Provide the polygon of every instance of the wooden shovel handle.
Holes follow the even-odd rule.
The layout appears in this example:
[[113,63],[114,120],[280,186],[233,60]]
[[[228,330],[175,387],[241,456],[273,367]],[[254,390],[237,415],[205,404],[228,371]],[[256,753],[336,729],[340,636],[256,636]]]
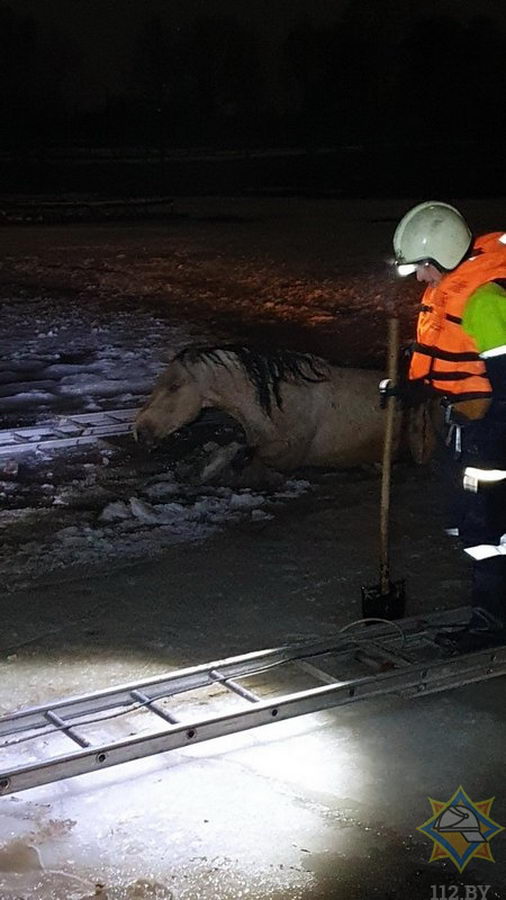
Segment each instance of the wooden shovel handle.
[[[394,395],[386,396],[386,418],[383,450],[380,510],[380,585],[382,595],[388,594],[390,581],[389,550],[389,522],[392,456],[395,425],[396,399]],[[387,376],[391,387],[397,386],[398,370],[399,338],[399,318],[393,317],[388,320]]]

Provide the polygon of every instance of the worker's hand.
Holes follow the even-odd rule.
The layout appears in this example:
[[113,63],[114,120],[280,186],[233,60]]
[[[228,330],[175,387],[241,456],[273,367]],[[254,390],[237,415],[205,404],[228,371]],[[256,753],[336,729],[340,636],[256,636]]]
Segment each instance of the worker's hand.
[[430,391],[422,381],[409,381],[403,380],[392,386],[389,379],[384,379],[379,383],[380,401],[382,407],[386,406],[387,397],[394,396],[404,408],[411,408],[416,407],[425,402],[431,395]]

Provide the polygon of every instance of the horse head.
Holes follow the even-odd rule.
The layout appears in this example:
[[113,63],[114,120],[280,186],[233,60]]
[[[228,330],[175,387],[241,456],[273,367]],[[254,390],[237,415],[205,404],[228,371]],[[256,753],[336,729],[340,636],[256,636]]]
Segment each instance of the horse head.
[[153,444],[161,440],[197,418],[202,408],[203,400],[197,380],[176,358],[159,379],[151,395],[136,417],[134,425],[134,435],[137,440],[142,440],[149,444]]

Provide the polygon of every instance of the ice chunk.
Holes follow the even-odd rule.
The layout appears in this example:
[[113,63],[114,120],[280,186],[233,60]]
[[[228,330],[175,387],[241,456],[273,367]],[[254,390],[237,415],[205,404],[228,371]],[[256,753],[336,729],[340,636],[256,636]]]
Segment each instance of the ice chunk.
[[129,502],[131,511],[134,517],[145,524],[159,524],[160,518],[155,508],[150,504],[136,497],[132,497]]
[[250,509],[261,506],[266,502],[266,498],[261,495],[253,494],[249,492],[243,492],[239,494],[233,494],[230,500],[230,505],[231,509]]
[[145,488],[145,494],[152,500],[163,500],[168,497],[172,496],[179,491],[179,487],[177,483],[169,481],[157,481],[157,482]]
[[274,517],[273,515],[268,513],[261,509],[256,508],[252,510],[251,515],[251,521],[265,521],[273,519]]
[[125,519],[131,516],[131,510],[124,501],[115,501],[110,503],[103,509],[99,519],[104,522],[111,522]]
[[284,490],[276,492],[276,497],[281,498],[290,498],[299,496],[311,489],[311,484],[309,481],[301,479],[290,479],[285,482]]
[[176,519],[180,519],[183,517],[187,517],[188,511],[182,504],[173,502],[174,503],[160,504],[153,507],[158,515],[158,521],[167,523],[172,522]]

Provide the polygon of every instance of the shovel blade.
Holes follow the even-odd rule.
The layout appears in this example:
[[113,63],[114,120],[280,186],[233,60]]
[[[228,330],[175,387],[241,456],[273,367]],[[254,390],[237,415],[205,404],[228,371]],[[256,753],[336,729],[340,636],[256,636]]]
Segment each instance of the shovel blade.
[[367,586],[362,586],[362,618],[381,618],[392,620],[403,618],[405,614],[406,604],[406,595],[405,580],[401,580],[394,582],[388,582],[388,591],[382,591],[381,585]]

